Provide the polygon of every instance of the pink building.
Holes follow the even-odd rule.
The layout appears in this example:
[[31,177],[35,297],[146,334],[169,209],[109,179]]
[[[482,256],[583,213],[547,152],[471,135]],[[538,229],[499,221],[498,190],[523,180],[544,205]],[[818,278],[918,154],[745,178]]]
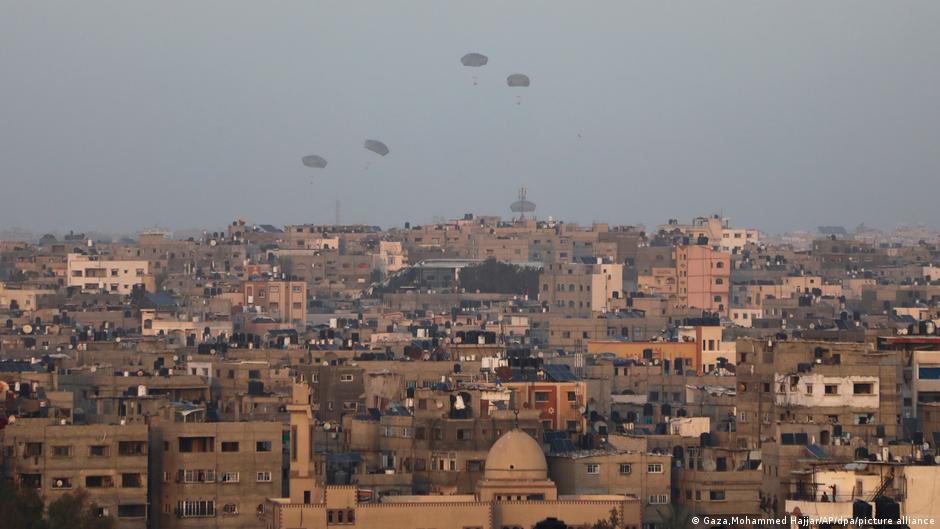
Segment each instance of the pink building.
[[676,247],[676,256],[677,296],[680,306],[691,307],[727,314],[729,306],[730,274],[730,254],[715,250],[707,246],[690,245]]

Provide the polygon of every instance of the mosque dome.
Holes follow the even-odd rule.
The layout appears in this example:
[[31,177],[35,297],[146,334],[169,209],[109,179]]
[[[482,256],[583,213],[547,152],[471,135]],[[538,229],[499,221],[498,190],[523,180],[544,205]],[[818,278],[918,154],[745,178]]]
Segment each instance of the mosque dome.
[[484,476],[485,480],[547,480],[547,464],[542,448],[539,443],[523,430],[515,429],[501,436],[492,446],[486,458]]

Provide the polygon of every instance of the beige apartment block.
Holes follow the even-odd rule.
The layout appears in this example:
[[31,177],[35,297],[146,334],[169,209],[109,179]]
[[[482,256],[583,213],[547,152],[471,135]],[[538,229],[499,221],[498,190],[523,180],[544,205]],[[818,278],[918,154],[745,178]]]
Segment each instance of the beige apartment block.
[[67,493],[83,489],[89,493],[89,498],[96,506],[98,514],[115,517],[117,529],[141,528],[147,524],[148,486],[148,426],[141,424],[113,425],[82,425],[62,424],[46,419],[17,419],[4,429],[3,445],[7,461],[6,469],[7,477],[25,487],[35,487],[47,504]]
[[152,426],[153,467],[154,474],[151,484],[154,528],[253,528],[260,527],[266,498],[282,496],[282,472],[283,460],[282,425],[277,422],[234,422],[192,423],[157,421]]
[[149,262],[145,260],[110,260],[71,252],[68,256],[67,269],[67,286],[80,288],[84,291],[104,291],[115,294],[126,295],[130,294],[135,286],[142,285],[151,293],[156,289],[154,279],[150,272]]

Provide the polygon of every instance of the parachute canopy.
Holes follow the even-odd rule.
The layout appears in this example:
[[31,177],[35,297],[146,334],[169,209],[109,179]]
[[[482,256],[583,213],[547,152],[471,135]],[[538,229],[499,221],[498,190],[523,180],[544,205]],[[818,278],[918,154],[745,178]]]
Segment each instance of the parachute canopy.
[[463,66],[472,67],[480,67],[486,65],[488,61],[488,57],[484,55],[477,53],[468,53],[461,58],[461,62]]
[[318,155],[309,155],[303,157],[302,160],[303,164],[308,167],[321,169],[326,167],[328,163],[326,159]]
[[507,85],[510,87],[526,87],[530,86],[530,80],[527,75],[516,73],[518,74],[513,74],[507,77]]
[[369,150],[377,154],[384,156],[389,153],[389,149],[385,144],[380,141],[376,140],[366,140],[364,143],[364,147]]

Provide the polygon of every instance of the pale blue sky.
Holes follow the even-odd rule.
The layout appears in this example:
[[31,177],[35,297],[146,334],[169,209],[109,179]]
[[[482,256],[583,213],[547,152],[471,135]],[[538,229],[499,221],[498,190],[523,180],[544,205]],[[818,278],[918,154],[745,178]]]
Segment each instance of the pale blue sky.
[[[519,185],[526,185],[540,215],[584,222],[648,223],[722,211],[735,222],[775,231],[829,224],[892,226],[901,221],[940,225],[936,191],[940,173],[940,2],[829,1],[817,2],[440,1],[383,0],[365,1],[24,1],[0,0],[0,228],[127,230],[148,226],[221,226],[237,216],[265,223],[332,222],[334,201],[342,200],[343,221],[391,225],[471,212],[506,215]],[[462,68],[458,59],[471,50],[490,56],[483,69]],[[383,140],[392,152],[382,159],[361,147],[367,137]],[[299,161],[305,154],[320,154],[331,162],[326,170],[307,169]],[[529,89],[508,89],[507,74],[527,73],[533,81]]]

